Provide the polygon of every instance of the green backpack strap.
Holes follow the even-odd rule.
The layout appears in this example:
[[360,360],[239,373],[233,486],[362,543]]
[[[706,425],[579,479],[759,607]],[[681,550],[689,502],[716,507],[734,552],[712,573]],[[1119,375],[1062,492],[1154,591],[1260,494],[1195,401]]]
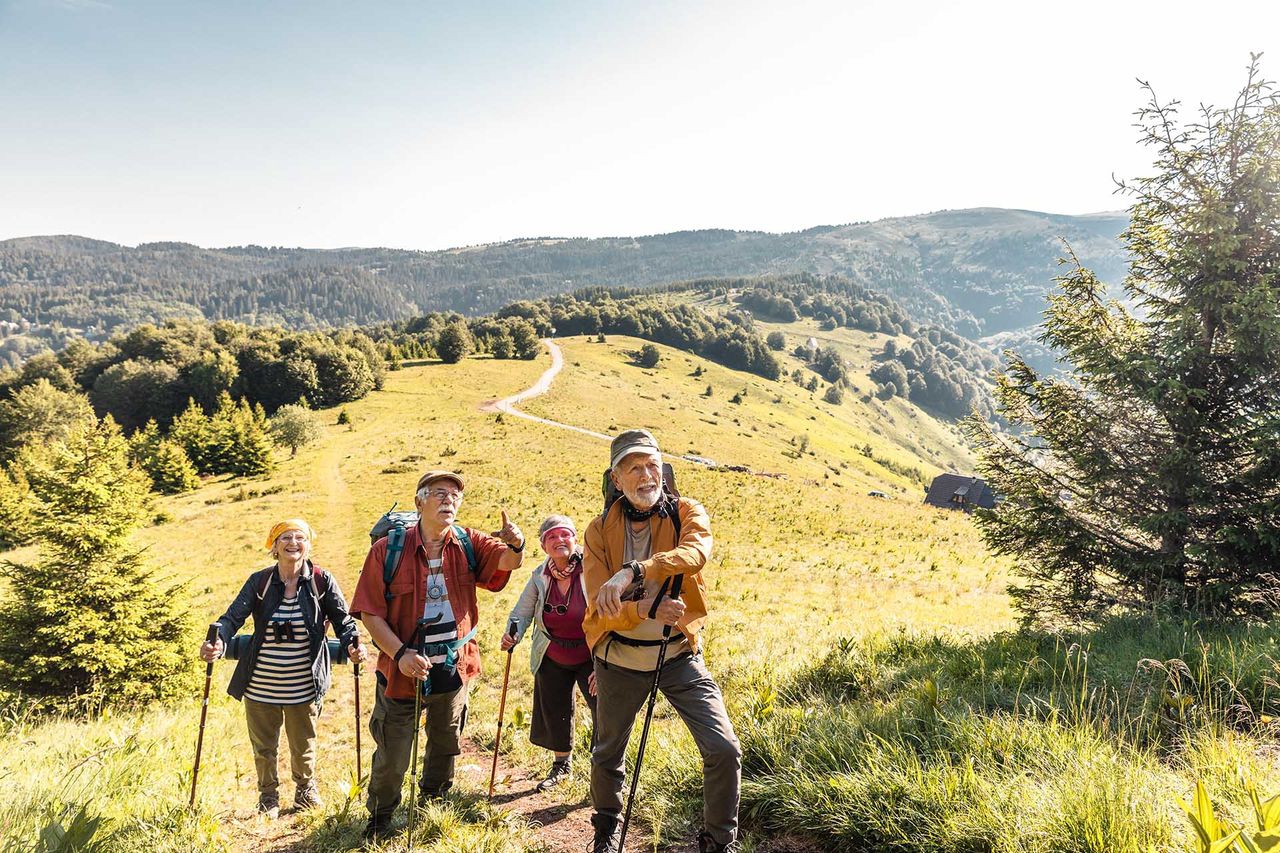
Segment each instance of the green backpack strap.
[[467,560],[469,568],[473,575],[478,574],[478,565],[473,546],[469,535],[461,525],[455,524],[451,526],[455,536],[464,550]]
[[403,550],[406,533],[404,526],[396,525],[387,534],[387,547],[383,570],[384,590],[384,598],[388,604],[392,601],[393,596],[390,590],[392,581],[399,565]]

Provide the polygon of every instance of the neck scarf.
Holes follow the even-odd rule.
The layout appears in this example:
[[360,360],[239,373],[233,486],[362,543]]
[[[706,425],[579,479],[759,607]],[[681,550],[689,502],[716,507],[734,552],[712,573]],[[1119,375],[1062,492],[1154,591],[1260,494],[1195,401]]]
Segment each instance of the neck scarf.
[[549,574],[558,581],[566,581],[572,577],[581,562],[581,556],[578,552],[571,555],[565,568],[561,569],[556,566],[552,558],[548,557],[546,567]]

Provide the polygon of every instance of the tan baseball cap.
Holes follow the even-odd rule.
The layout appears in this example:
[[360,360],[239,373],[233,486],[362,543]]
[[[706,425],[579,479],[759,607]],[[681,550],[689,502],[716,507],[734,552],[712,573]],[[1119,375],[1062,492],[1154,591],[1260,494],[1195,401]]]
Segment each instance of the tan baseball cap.
[[457,483],[459,490],[465,490],[465,484],[463,478],[457,473],[445,470],[431,470],[424,473],[420,478],[415,489],[415,493],[434,482],[443,479],[450,479]]
[[614,468],[629,454],[638,452],[653,455],[660,455],[658,445],[652,433],[643,429],[631,429],[621,433],[611,442],[611,460],[610,467]]

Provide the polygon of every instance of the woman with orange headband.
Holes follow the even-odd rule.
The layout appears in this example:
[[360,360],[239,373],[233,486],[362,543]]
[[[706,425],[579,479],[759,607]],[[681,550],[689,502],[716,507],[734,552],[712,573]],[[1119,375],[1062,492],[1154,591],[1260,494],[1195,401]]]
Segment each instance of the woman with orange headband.
[[325,632],[330,623],[352,661],[362,662],[368,653],[358,643],[357,627],[335,578],[309,560],[315,535],[305,520],[294,518],[273,525],[265,543],[277,564],[252,573],[227,611],[218,620],[218,640],[201,645],[201,657],[208,662],[222,656],[247,618],[253,615],[254,633],[235,645],[237,662],[227,693],[244,703],[257,774],[259,795],[258,812],[274,818],[279,814],[277,754],[282,723],[290,746],[292,775],[295,786],[294,808],[305,809],[322,805],[315,781],[316,723],[322,702],[330,683],[331,663]]

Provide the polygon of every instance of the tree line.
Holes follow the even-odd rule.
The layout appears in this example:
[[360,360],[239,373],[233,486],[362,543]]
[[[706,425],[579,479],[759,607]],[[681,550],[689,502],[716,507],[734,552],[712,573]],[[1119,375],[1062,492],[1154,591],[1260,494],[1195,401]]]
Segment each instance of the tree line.
[[[772,380],[781,376],[781,366],[747,312],[731,311],[716,317],[686,302],[667,300],[649,290],[591,288],[535,301],[524,300],[507,305],[491,317],[469,319],[451,313],[434,313],[366,330],[395,358],[437,356],[450,363],[474,351],[487,351],[498,357],[533,358],[538,349],[537,339],[547,336],[618,334],[636,337],[697,354],[730,367],[747,371]],[[696,287],[692,282],[664,287],[665,292],[682,292]]]

